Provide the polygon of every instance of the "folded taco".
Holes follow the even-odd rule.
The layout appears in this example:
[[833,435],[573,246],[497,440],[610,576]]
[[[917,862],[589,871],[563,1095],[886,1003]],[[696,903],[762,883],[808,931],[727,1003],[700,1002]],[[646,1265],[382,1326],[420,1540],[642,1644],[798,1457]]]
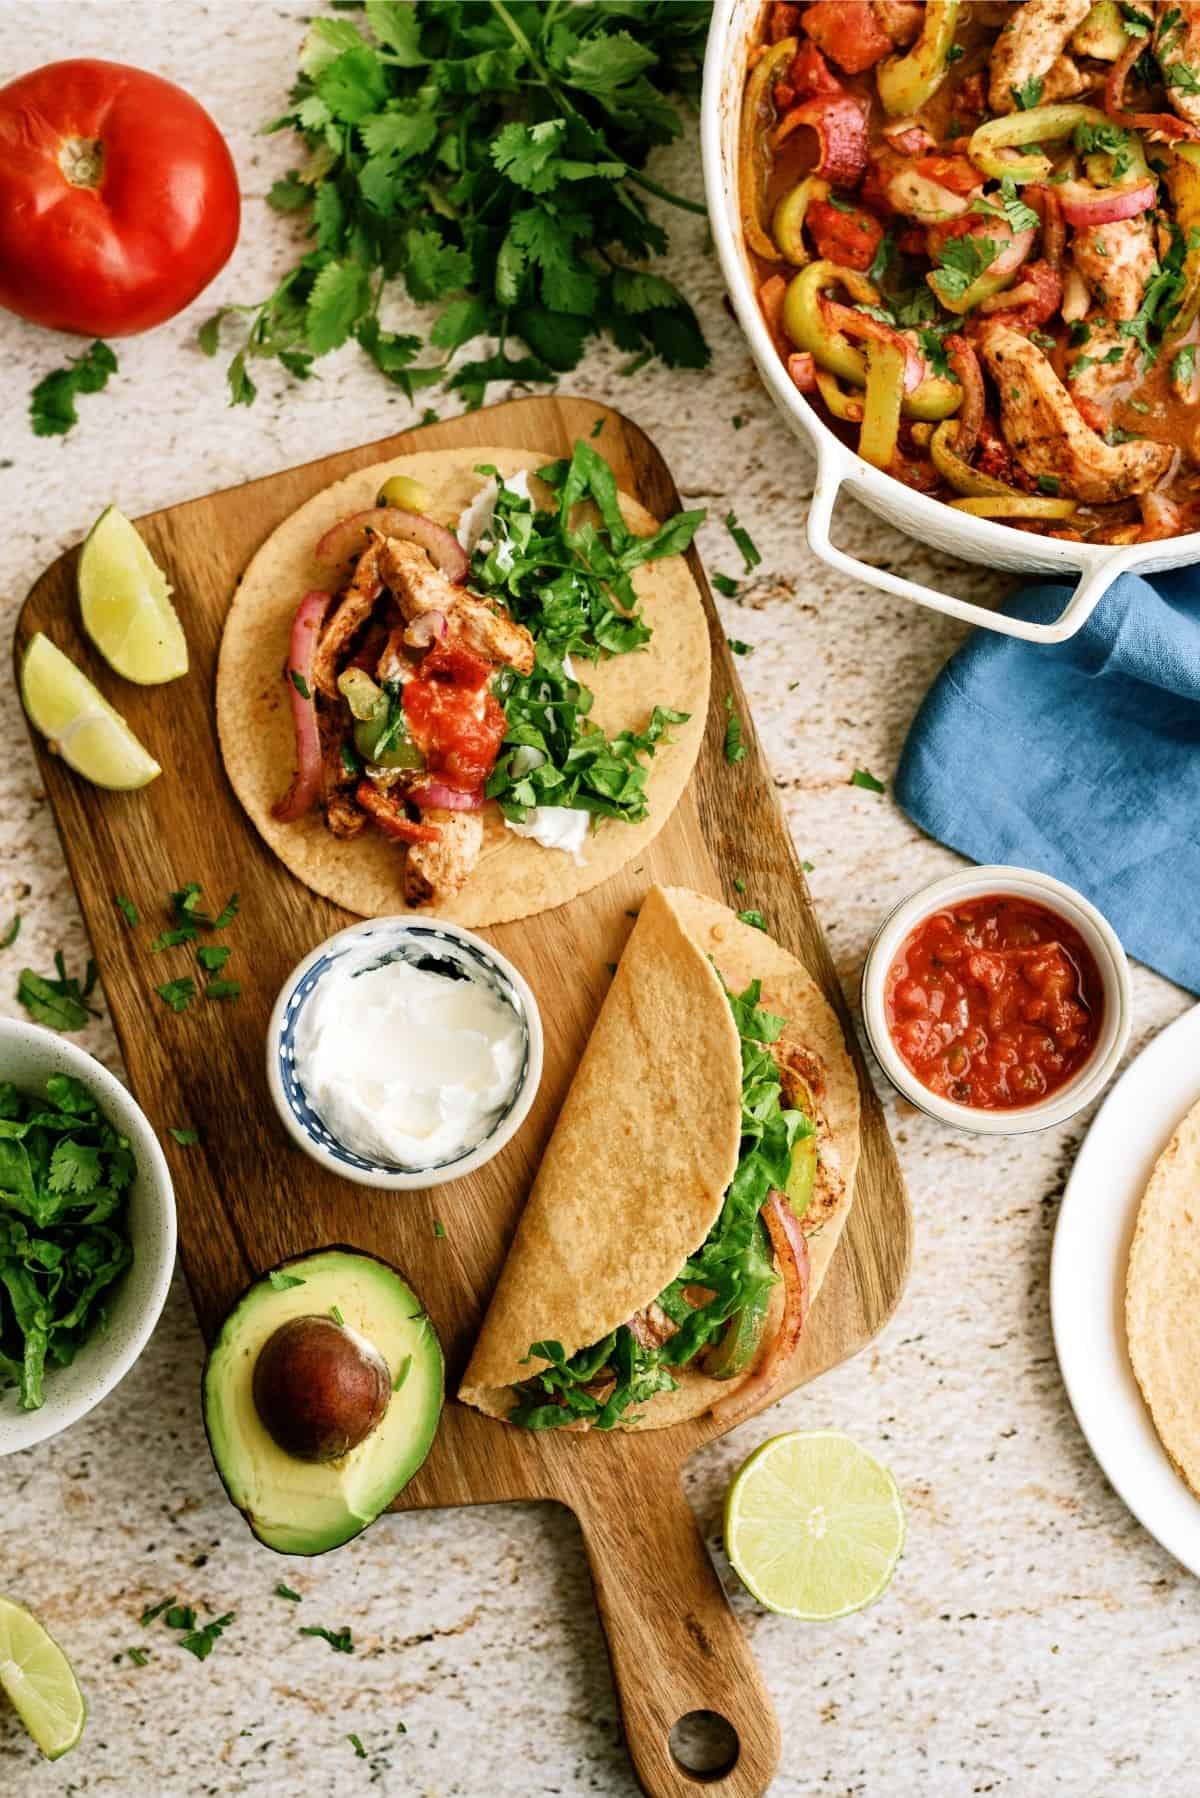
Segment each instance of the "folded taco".
[[682,558],[701,515],[681,513],[661,526],[617,488],[608,463],[583,441],[568,461],[497,449],[425,452],[360,471],[314,497],[274,531],[249,565],[228,614],[218,668],[216,717],[229,780],[261,834],[289,868],[314,890],[365,916],[428,907],[468,925],[496,923],[562,903],[609,877],[660,830],[687,783],[702,736],[710,669],[708,630],[700,596]]
[[543,1158],[458,1396],[468,1403],[525,1428],[657,1428],[699,1415],[740,1388],[747,1404],[782,1378],[828,1267],[852,1202],[859,1149],[859,1087],[837,1017],[807,971],[793,956],[719,903],[684,889],[655,889],[646,898]]

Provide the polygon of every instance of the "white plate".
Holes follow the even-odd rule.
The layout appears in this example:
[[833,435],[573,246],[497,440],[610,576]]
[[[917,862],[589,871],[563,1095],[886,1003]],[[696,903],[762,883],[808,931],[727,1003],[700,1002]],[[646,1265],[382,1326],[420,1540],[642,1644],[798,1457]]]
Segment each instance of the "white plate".
[[1173,1469],[1153,1427],[1129,1362],[1124,1319],[1124,1294],[1128,1256],[1140,1201],[1155,1163],[1184,1116],[1200,1096],[1200,1009],[1199,1005],[1174,1022],[1147,1047],[1116,1084],[1097,1115],[1079,1153],[1064,1194],[1054,1238],[1050,1282],[1051,1311],[1056,1352],[1068,1395],[1083,1433],[1108,1480],[1143,1526],[1186,1567],[1200,1577],[1200,1504]]

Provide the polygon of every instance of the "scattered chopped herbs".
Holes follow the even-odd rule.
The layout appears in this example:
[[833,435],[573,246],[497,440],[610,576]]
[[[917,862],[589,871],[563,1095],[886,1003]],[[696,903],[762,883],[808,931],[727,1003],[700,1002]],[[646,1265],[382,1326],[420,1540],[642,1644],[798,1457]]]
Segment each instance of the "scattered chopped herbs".
[[739,431],[743,428],[747,421],[743,415],[738,414],[733,416],[731,420],[732,427],[735,431]]
[[850,780],[850,785],[877,793],[883,793],[886,789],[884,784],[868,771],[861,769],[855,769]]
[[341,1328],[345,1328],[345,1322],[344,1315],[339,1306],[336,1304],[330,1308],[330,1315],[335,1324]]
[[1131,132],[1111,122],[1096,123],[1080,123],[1072,134],[1073,149],[1082,156],[1101,152],[1110,158],[1109,176],[1113,182],[1118,182],[1131,170],[1133,159],[1132,153],[1133,139]]
[[282,1582],[278,1582],[274,1590],[275,1595],[291,1602],[301,1602],[303,1596]]
[[435,1219],[433,1229],[434,1237],[439,1240],[444,1239],[447,1234],[440,1219]]
[[189,1606],[176,1604],[167,1610],[163,1620],[166,1627],[178,1630],[189,1631],[195,1627],[196,1617],[194,1610]]
[[242,987],[240,981],[219,978],[209,980],[204,988],[204,998],[211,1000],[225,1002],[235,1002],[241,995]]
[[114,897],[114,902],[118,907],[130,928],[136,927],[140,922],[140,915],[137,908],[129,898],[124,895],[119,894]]
[[1173,89],[1189,95],[1200,94],[1200,75],[1194,67],[1180,61],[1162,67],[1163,84],[1169,89]]
[[[637,1421],[634,1409],[660,1392],[677,1389],[675,1370],[690,1363],[723,1334],[729,1319],[745,1306],[762,1302],[777,1280],[766,1232],[758,1215],[773,1190],[786,1190],[795,1142],[813,1133],[814,1125],[799,1111],[784,1109],[779,1071],[770,1047],[783,1030],[785,1020],[760,1008],[761,983],[755,981],[740,995],[728,995],[742,1043],[742,1124],[739,1162],[716,1223],[699,1249],[685,1262],[677,1278],[659,1294],[656,1303],[677,1329],[657,1349],[643,1345],[625,1323],[599,1342],[567,1358],[560,1342],[541,1341],[531,1344],[528,1359],[549,1363],[519,1385],[510,1421],[531,1429],[551,1428],[586,1418],[596,1429],[612,1429],[620,1420]],[[713,1294],[705,1303],[693,1304],[696,1286]]]
[[192,976],[183,976],[157,986],[154,990],[162,1000],[177,1015],[186,1011],[196,996],[196,984]]
[[[558,496],[558,508],[541,512],[502,483],[497,496],[491,535],[477,546],[472,562],[472,588],[503,606],[536,637],[536,665],[528,677],[506,667],[493,686],[508,721],[503,746],[485,790],[512,822],[524,822],[532,807],[551,804],[636,823],[647,814],[645,763],[671,727],[686,722],[686,714],[655,706],[642,732],[625,731],[610,739],[588,717],[594,700],[590,688],[564,668],[564,657],[594,660],[639,649],[650,639],[631,576],[641,564],[685,551],[705,514],[680,512],[649,537],[636,537],[623,522],[612,469],[587,441],[578,440],[571,458],[540,469],[539,476]],[[591,499],[600,518],[574,522],[578,503]],[[479,471],[499,478],[490,466]]]
[[208,1658],[216,1641],[236,1618],[232,1612],[211,1620],[198,1629],[192,1629],[183,1639],[180,1646],[202,1661]]
[[596,418],[596,420],[589,434],[590,439],[594,440],[600,435],[604,427],[605,421],[603,417]]
[[1044,474],[1039,474],[1037,478],[1037,486],[1039,493],[1049,496],[1058,496],[1060,489],[1060,482],[1058,477]]
[[198,933],[197,928],[194,924],[188,923],[163,931],[150,945],[151,953],[159,953],[166,949],[194,941]]
[[1120,344],[1114,344],[1103,355],[1095,357],[1085,353],[1075,358],[1068,369],[1067,377],[1070,382],[1076,379],[1087,369],[1096,366],[1114,365],[1122,361],[1125,353],[1125,347]]
[[334,1652],[354,1653],[351,1629],[347,1626],[335,1632],[320,1626],[302,1626],[298,1633],[304,1636],[318,1637],[326,1641]]
[[939,299],[948,300],[960,298],[997,258],[1001,246],[990,237],[968,235],[945,240],[938,253],[939,266],[928,278]]
[[801,863],[802,872],[807,874],[815,870],[815,864],[809,860],[803,860]]
[[747,890],[747,884],[743,878],[739,876],[734,876],[732,882],[734,889],[739,895],[744,895]]
[[200,1134],[195,1128],[179,1127],[168,1127],[168,1134],[179,1144],[186,1147],[198,1145],[200,1139]]
[[744,923],[763,932],[767,932],[767,926],[761,910],[753,908],[737,911],[737,918]]
[[105,342],[96,339],[80,356],[71,358],[67,366],[53,371],[43,378],[34,389],[30,401],[30,419],[34,433],[39,436],[64,435],[79,421],[75,401],[79,395],[101,391],[118,368],[117,357]]
[[744,527],[739,524],[734,512],[730,511],[726,516],[724,521],[727,529],[743,558],[745,572],[748,573],[761,564],[762,556]]
[[202,945],[197,950],[197,961],[207,972],[219,972],[224,966],[232,952],[228,946],[220,945]]
[[398,1392],[404,1384],[411,1369],[413,1358],[410,1354],[405,1356],[399,1365],[392,1383],[392,1392]]
[[1044,84],[1041,76],[1034,76],[1024,82],[1010,88],[1010,92],[1019,110],[1026,111],[1036,108],[1041,102]]
[[175,1604],[176,1600],[173,1595],[156,1604],[146,1608],[141,1615],[140,1621],[143,1627],[149,1624]]
[[724,755],[726,763],[732,765],[739,763],[745,758],[747,751],[743,741],[741,719],[734,709],[733,696],[728,694],[725,703],[728,716],[724,737]]
[[754,646],[742,640],[727,638],[727,644],[732,653],[740,657],[748,656],[753,653]]
[[307,1282],[303,1278],[279,1269],[271,1269],[268,1275],[269,1283],[274,1290],[286,1290],[302,1286]]
[[999,200],[994,196],[979,197],[973,202],[971,210],[976,213],[1004,217],[1014,235],[1027,230],[1039,228],[1041,223],[1040,215],[1021,198],[1016,184],[1011,177],[1003,177]]
[[288,669],[289,677],[297,693],[306,700],[311,697],[309,688],[305,678],[297,669]]
[[367,1758],[366,1751],[358,1735],[352,1732],[348,1734],[346,1739],[350,1742],[354,1749],[356,1758],[363,1759]]
[[[227,374],[232,404],[254,401],[250,362],[272,358],[297,380],[309,378],[314,360],[354,339],[386,378],[409,397],[438,384],[478,407],[491,381],[550,382],[576,366],[590,338],[603,333],[634,360],[658,356],[670,367],[703,368],[710,356],[692,307],[667,275],[637,265],[668,254],[668,234],[647,209],[646,195],[698,214],[702,206],[665,189],[642,169],[649,150],[680,135],[683,121],[667,93],[696,99],[709,10],[705,4],[629,5],[411,7],[370,0],[363,30],[351,17],[317,18],[308,27],[286,109],[265,128],[295,132],[304,161],[270,192],[269,203],[297,220],[306,234],[301,253],[272,293],[255,306],[223,308],[201,327],[200,348],[215,355],[222,329],[245,321]],[[382,328],[379,314],[400,281],[413,300],[438,305],[427,339]],[[458,352],[480,338],[495,340],[477,360],[458,361]]]
[[723,596],[731,599],[736,597],[740,590],[740,584],[733,578],[721,572],[714,572],[711,577],[712,583]]
[[141,1667],[147,1664],[149,1657],[148,1651],[138,1647],[130,1647],[125,1651],[135,1666]]
[[966,54],[964,45],[957,43],[953,43],[948,47],[945,57],[945,61],[947,65],[951,65],[961,59]]
[[67,974],[62,951],[56,951],[54,958],[56,977],[42,976],[27,968],[21,969],[15,995],[35,1022],[59,1031],[74,1031],[85,1027],[89,1018],[101,1016],[100,1012],[86,1003],[96,985],[97,971],[93,959],[87,962],[83,982]]

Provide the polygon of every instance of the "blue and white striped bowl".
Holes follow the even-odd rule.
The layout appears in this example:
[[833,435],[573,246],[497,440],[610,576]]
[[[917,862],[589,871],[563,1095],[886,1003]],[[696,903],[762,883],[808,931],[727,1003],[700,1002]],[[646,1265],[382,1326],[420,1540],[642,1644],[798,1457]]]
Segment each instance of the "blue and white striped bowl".
[[[543,1061],[543,1034],[537,1002],[527,982],[513,964],[476,934],[446,921],[398,916],[369,920],[341,931],[316,947],[290,974],[276,1000],[267,1033],[267,1077],[270,1091],[282,1122],[295,1143],[324,1168],[356,1183],[393,1191],[425,1189],[464,1176],[485,1164],[513,1137],[527,1115],[540,1084]],[[525,1050],[518,1082],[510,1102],[482,1141],[441,1163],[419,1167],[379,1161],[338,1140],[312,1106],[295,1069],[295,1035],[302,1011],[320,982],[346,953],[360,954],[364,949],[377,950],[380,961],[450,961],[487,986],[515,1012],[524,1032]]]

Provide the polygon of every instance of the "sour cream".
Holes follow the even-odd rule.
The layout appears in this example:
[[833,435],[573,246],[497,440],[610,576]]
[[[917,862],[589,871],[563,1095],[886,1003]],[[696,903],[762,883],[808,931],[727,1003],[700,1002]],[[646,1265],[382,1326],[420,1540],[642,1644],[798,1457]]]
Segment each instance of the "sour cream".
[[[459,544],[468,555],[473,554],[476,548],[489,546],[499,485],[494,477],[490,477],[460,515],[456,529]],[[513,476],[505,478],[505,487],[521,499],[533,501],[527,470],[521,470]]]
[[533,839],[545,848],[562,850],[579,863],[584,862],[583,849],[588,836],[591,814],[580,809],[553,806],[530,807],[528,818],[521,822],[505,818],[506,827],[517,835]]
[[301,1014],[295,1034],[295,1073],[310,1102],[333,1136],[345,1147],[371,1159],[410,1168],[430,1168],[465,1154],[487,1137],[516,1094],[523,1065],[526,1037],[519,1017],[502,995],[464,969],[460,978],[397,958],[380,963],[377,951],[343,955],[317,985]]

